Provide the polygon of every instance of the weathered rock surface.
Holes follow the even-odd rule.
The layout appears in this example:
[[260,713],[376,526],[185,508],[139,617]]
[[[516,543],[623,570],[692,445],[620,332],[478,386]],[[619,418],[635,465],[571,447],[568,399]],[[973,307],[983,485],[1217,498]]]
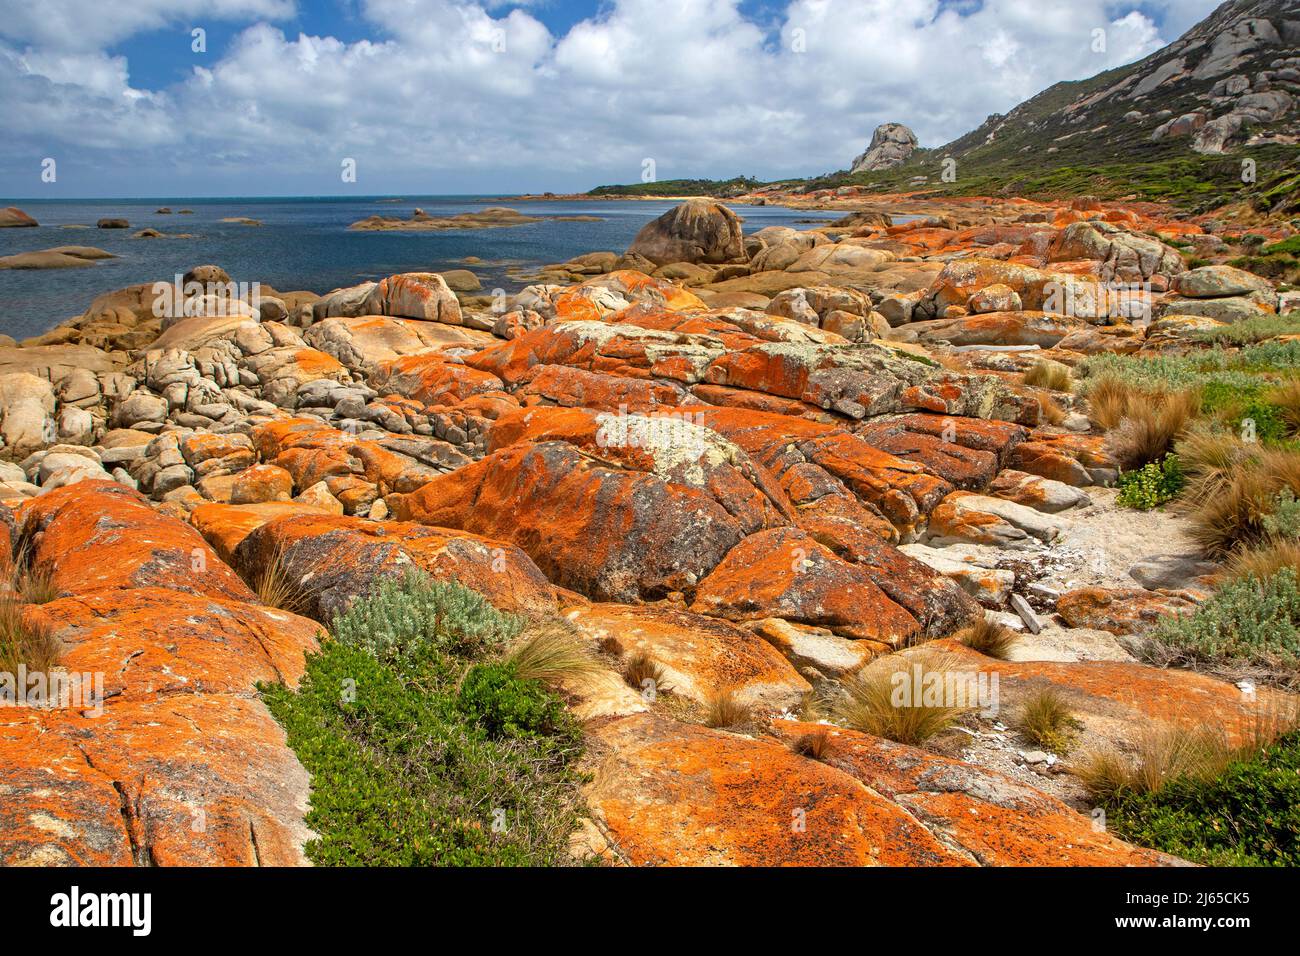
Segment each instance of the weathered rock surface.
[[740,220],[725,206],[707,199],[690,199],[645,226],[638,234],[628,250],[628,255],[641,257],[657,265],[679,262],[700,263],[721,263],[741,259],[745,254]]
[[66,647],[62,663],[73,673],[104,673],[103,699],[78,709],[17,707],[0,710],[0,784],[7,796],[0,808],[0,860],[9,865],[289,865],[302,863],[308,778],[255,692],[256,681],[296,681],[303,671],[303,652],[315,649],[316,624],[257,604],[251,592],[190,527],[156,513],[140,496],[115,483],[84,482],[46,494],[23,512],[24,531],[33,540],[33,560],[50,569],[60,597],[38,609]]

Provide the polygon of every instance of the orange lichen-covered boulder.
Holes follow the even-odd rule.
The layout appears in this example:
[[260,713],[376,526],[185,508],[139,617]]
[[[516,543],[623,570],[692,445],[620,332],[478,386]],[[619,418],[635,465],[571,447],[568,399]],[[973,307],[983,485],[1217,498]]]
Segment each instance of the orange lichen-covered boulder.
[[236,548],[251,533],[263,524],[281,517],[311,513],[330,513],[323,509],[297,501],[271,501],[242,504],[211,503],[198,506],[189,515],[189,521],[227,564],[234,565]]
[[258,681],[297,683],[304,669],[304,654],[316,649],[317,624],[262,604],[191,527],[152,509],[138,494],[116,483],[88,481],[43,495],[25,507],[22,519],[36,565],[50,570],[60,597],[26,612],[49,627],[64,648],[60,662],[70,679],[67,693],[43,706],[13,706],[0,709],[0,864],[191,865],[301,865],[309,780],[255,689]]
[[992,452],[968,448],[952,440],[945,441],[943,437],[909,430],[903,422],[883,420],[867,423],[856,430],[857,434],[874,447],[922,465],[930,473],[938,476],[959,489],[981,489],[994,479],[999,469],[998,456]]
[[230,492],[230,503],[235,504],[251,504],[267,502],[286,501],[293,496],[293,479],[291,474],[286,470],[273,465],[255,465],[239,472],[234,476]]
[[157,587],[234,601],[254,601],[253,594],[233,570],[226,566],[199,533],[182,522],[157,513],[139,493],[112,481],[84,481],[41,495],[23,508],[23,532],[33,541],[32,561],[50,571],[54,587],[63,595]]
[[725,352],[722,342],[705,336],[685,335],[634,326],[588,321],[566,321],[543,327],[466,357],[466,364],[481,371],[491,373],[510,385],[517,383],[536,365],[562,365],[590,371],[637,378],[662,378],[689,384],[702,381],[708,363]]
[[1232,745],[1258,742],[1259,735],[1286,729],[1298,703],[1295,694],[1264,686],[1244,688],[1231,682],[1188,670],[1154,667],[1130,661],[1098,660],[1074,661],[1004,661],[987,657],[954,640],[945,639],[930,645],[954,657],[957,667],[996,674],[999,680],[999,708],[1002,713],[1015,710],[1028,695],[1048,687],[1059,692],[1087,730],[1100,740],[1125,750],[1139,747],[1153,723],[1179,728],[1203,728],[1210,725]]
[[324,622],[345,611],[352,601],[369,593],[384,578],[400,578],[412,569],[421,569],[437,580],[453,580],[482,595],[504,611],[537,614],[555,612],[554,590],[530,558],[514,545],[458,531],[392,521],[373,521],[347,516],[306,513],[278,518],[254,528],[235,550],[235,564],[249,574],[278,560],[287,578],[301,591],[308,614]]
[[304,864],[301,847],[311,835],[302,820],[307,807],[308,775],[285,742],[284,732],[255,696],[221,694],[175,694],[143,701],[110,703],[102,712],[5,707],[0,713],[0,785],[7,797],[0,804],[0,865],[283,866]]
[[771,727],[780,740],[791,742],[806,734],[825,733],[830,741],[822,761],[851,777],[907,813],[960,857],[983,866],[1151,866],[1174,861],[1162,854],[1126,844],[1058,800],[1003,775],[916,748],[845,729],[815,724],[776,720]]
[[[395,517],[446,528],[459,528],[513,543],[529,554],[552,582],[599,600],[628,601],[692,589],[745,534],[788,521],[779,486],[769,479],[761,489],[746,476],[761,473],[739,450],[705,434],[694,436],[707,445],[700,453],[678,454],[656,442],[648,425],[635,442],[601,446],[591,438],[578,438],[583,447],[564,440],[522,441],[432,481],[412,493],[388,496],[387,503]],[[583,410],[539,409],[525,414],[544,411],[584,416]],[[581,425],[588,437],[594,432],[585,421]]]
[[383,493],[413,490],[444,471],[427,463],[434,459],[449,468],[470,461],[468,457],[449,444],[436,439],[394,435],[374,442],[322,424],[316,419],[297,418],[273,420],[254,427],[251,436],[263,460],[286,470],[292,475],[295,487],[302,491],[328,479],[348,476],[359,477],[381,488]]
[[441,275],[434,273],[405,273],[387,277],[376,284],[370,291],[365,301],[363,313],[429,321],[456,326],[461,325],[463,320],[458,300]]
[[451,360],[439,353],[425,353],[404,356],[379,362],[370,377],[370,385],[382,394],[394,394],[420,401],[427,405],[455,405],[472,395],[500,391],[504,388],[502,381],[494,375]]
[[524,406],[553,405],[611,411],[649,412],[662,407],[672,407],[699,402],[679,384],[605,374],[560,365],[541,365],[533,368],[519,380],[513,396]]
[[1111,589],[1098,587],[1084,587],[1067,592],[1058,599],[1057,611],[1070,627],[1083,627],[1107,631],[1114,634],[1133,634],[1146,630],[1162,619],[1195,610],[1198,602],[1193,594],[1181,591],[1134,588]]
[[840,771],[800,756],[775,740],[750,738],[673,721],[652,712],[597,720],[586,725],[597,758],[586,796],[596,824],[617,855],[631,864],[694,866],[742,865],[863,866],[970,865],[970,857],[952,850],[906,811]]
[[645,654],[661,665],[665,676],[663,689],[701,703],[717,692],[728,689],[743,703],[780,710],[795,706],[812,687],[776,649],[753,632],[718,619],[694,614],[668,607],[649,605],[588,604],[564,610],[563,614],[604,651],[623,657]]
[[[778,414],[731,408],[693,411],[700,422],[745,449],[752,458],[782,479],[793,468],[811,464],[834,478],[863,502],[885,517],[903,534],[912,534],[925,515],[954,488],[943,479],[927,474],[923,466],[880,450],[841,427]],[[805,467],[805,480],[812,480]]]
[[255,604],[181,593],[163,588],[139,588],[124,592],[101,592],[62,598],[33,610],[65,645],[60,664],[75,673],[103,673],[105,695],[120,700],[148,700],[158,695],[185,693],[248,693],[257,681],[297,683],[304,670],[304,652],[315,649],[319,625],[295,614]]
[[699,585],[690,610],[736,621],[746,621],[777,617],[799,623],[824,627],[842,636],[875,642],[883,649],[898,646],[922,631],[916,619],[881,590],[862,567],[844,561],[799,529],[781,528],[750,535],[730,552]]
[[1011,412],[1005,405],[1005,389],[994,376],[968,377],[903,357],[891,349],[871,343],[849,345],[779,342],[767,342],[720,356],[707,367],[706,379],[709,384],[737,387],[797,400],[854,419],[918,409],[958,415],[993,417]]

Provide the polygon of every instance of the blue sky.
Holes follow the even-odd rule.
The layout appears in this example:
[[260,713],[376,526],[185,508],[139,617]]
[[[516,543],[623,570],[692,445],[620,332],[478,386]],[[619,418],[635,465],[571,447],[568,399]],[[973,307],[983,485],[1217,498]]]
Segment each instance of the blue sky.
[[[1058,80],[1082,78],[1144,56],[1170,41],[1214,8],[1213,0],[534,0],[43,0],[0,0],[0,102],[7,132],[0,144],[0,196],[207,195],[566,191],[637,180],[650,162],[658,178],[747,174],[766,178],[820,173],[848,166],[881,121],[911,125],[925,145],[940,145]],[[1105,29],[1108,47],[1099,53],[1090,46],[1094,29]],[[358,170],[356,182],[344,182],[339,170],[350,159]],[[193,51],[190,30],[206,32],[206,50]],[[54,159],[55,182],[40,179],[41,163]]]

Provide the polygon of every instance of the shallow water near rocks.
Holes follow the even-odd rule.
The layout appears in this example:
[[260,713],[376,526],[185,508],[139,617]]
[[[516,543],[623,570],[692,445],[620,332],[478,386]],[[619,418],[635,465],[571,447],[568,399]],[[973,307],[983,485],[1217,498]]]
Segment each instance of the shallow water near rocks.
[[[399,203],[382,197],[235,198],[210,200],[166,197],[153,199],[56,201],[0,200],[0,206],[14,204],[38,220],[40,227],[0,229],[0,257],[66,245],[94,246],[120,256],[86,268],[50,270],[0,270],[0,332],[20,339],[38,335],[82,311],[101,293],[144,282],[168,281],[197,264],[214,263],[223,267],[235,282],[265,282],[281,292],[303,289],[320,292],[398,273],[468,268],[478,275],[485,290],[519,291],[531,266],[560,262],[592,251],[625,251],[641,227],[677,204],[673,201],[516,201],[485,197],[405,197]],[[507,206],[543,220],[512,227],[422,232],[372,232],[348,230],[351,224],[374,214],[407,219],[417,206],[434,217],[479,211],[492,206]],[[808,210],[775,206],[732,205],[748,233],[773,225],[793,226],[810,215]],[[133,238],[146,227],[170,234],[194,234],[196,238]],[[96,229],[97,219],[127,218],[128,229]],[[555,221],[556,216],[596,216],[598,221]],[[234,216],[255,219],[261,226],[220,221]],[[467,265],[463,259],[473,256],[484,261]],[[163,206],[173,209],[171,214],[156,213]]]

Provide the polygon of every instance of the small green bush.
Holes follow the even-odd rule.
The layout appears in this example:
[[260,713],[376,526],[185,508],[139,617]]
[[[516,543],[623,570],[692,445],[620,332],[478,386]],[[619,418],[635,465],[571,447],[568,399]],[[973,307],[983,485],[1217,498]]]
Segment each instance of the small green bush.
[[517,618],[499,611],[479,594],[452,582],[434,581],[423,571],[409,571],[403,578],[383,580],[366,599],[357,601],[333,622],[333,633],[338,640],[367,649],[381,659],[416,652],[422,648],[465,657],[475,656],[503,648],[521,633],[522,624]]
[[475,663],[518,631],[515,621],[459,585],[438,583],[414,574],[396,582],[386,582],[334,621],[335,638],[323,638],[320,652],[310,656],[297,693],[280,684],[261,687],[267,706],[284,728],[290,745],[313,778],[307,823],[317,835],[304,849],[315,865],[549,866],[570,862],[568,845],[581,811],[581,734],[560,700],[537,681],[519,678],[508,663]]
[[1193,333],[1191,337],[1194,341],[1216,344],[1243,346],[1258,343],[1282,335],[1300,333],[1300,315],[1293,313],[1286,315],[1262,315],[1227,325]]
[[461,686],[458,701],[461,711],[481,726],[494,739],[524,738],[572,733],[572,723],[561,702],[538,682],[520,679],[509,663],[490,663],[473,666],[466,675]]
[[1108,828],[1124,839],[1206,865],[1275,866],[1300,866],[1300,732],[1292,732],[1255,754],[1232,762],[1223,773],[1209,780],[1175,778],[1151,794],[1122,789],[1104,801]]
[[1117,501],[1118,505],[1146,511],[1166,503],[1176,497],[1186,484],[1186,478],[1175,455],[1169,455],[1161,462],[1151,462],[1138,469],[1121,474],[1117,482],[1120,492]]
[[1270,244],[1261,249],[1263,253],[1270,255],[1282,254],[1300,257],[1300,235],[1296,235],[1281,241]]
[[1291,540],[1300,539],[1300,502],[1291,489],[1287,488],[1277,494],[1272,513],[1261,516],[1261,525],[1267,536],[1274,539]]
[[1300,590],[1294,568],[1286,567],[1263,579],[1249,577],[1227,582],[1192,613],[1163,619],[1148,634],[1149,638],[1184,660],[1220,664],[1242,664],[1293,669],[1300,665]]

